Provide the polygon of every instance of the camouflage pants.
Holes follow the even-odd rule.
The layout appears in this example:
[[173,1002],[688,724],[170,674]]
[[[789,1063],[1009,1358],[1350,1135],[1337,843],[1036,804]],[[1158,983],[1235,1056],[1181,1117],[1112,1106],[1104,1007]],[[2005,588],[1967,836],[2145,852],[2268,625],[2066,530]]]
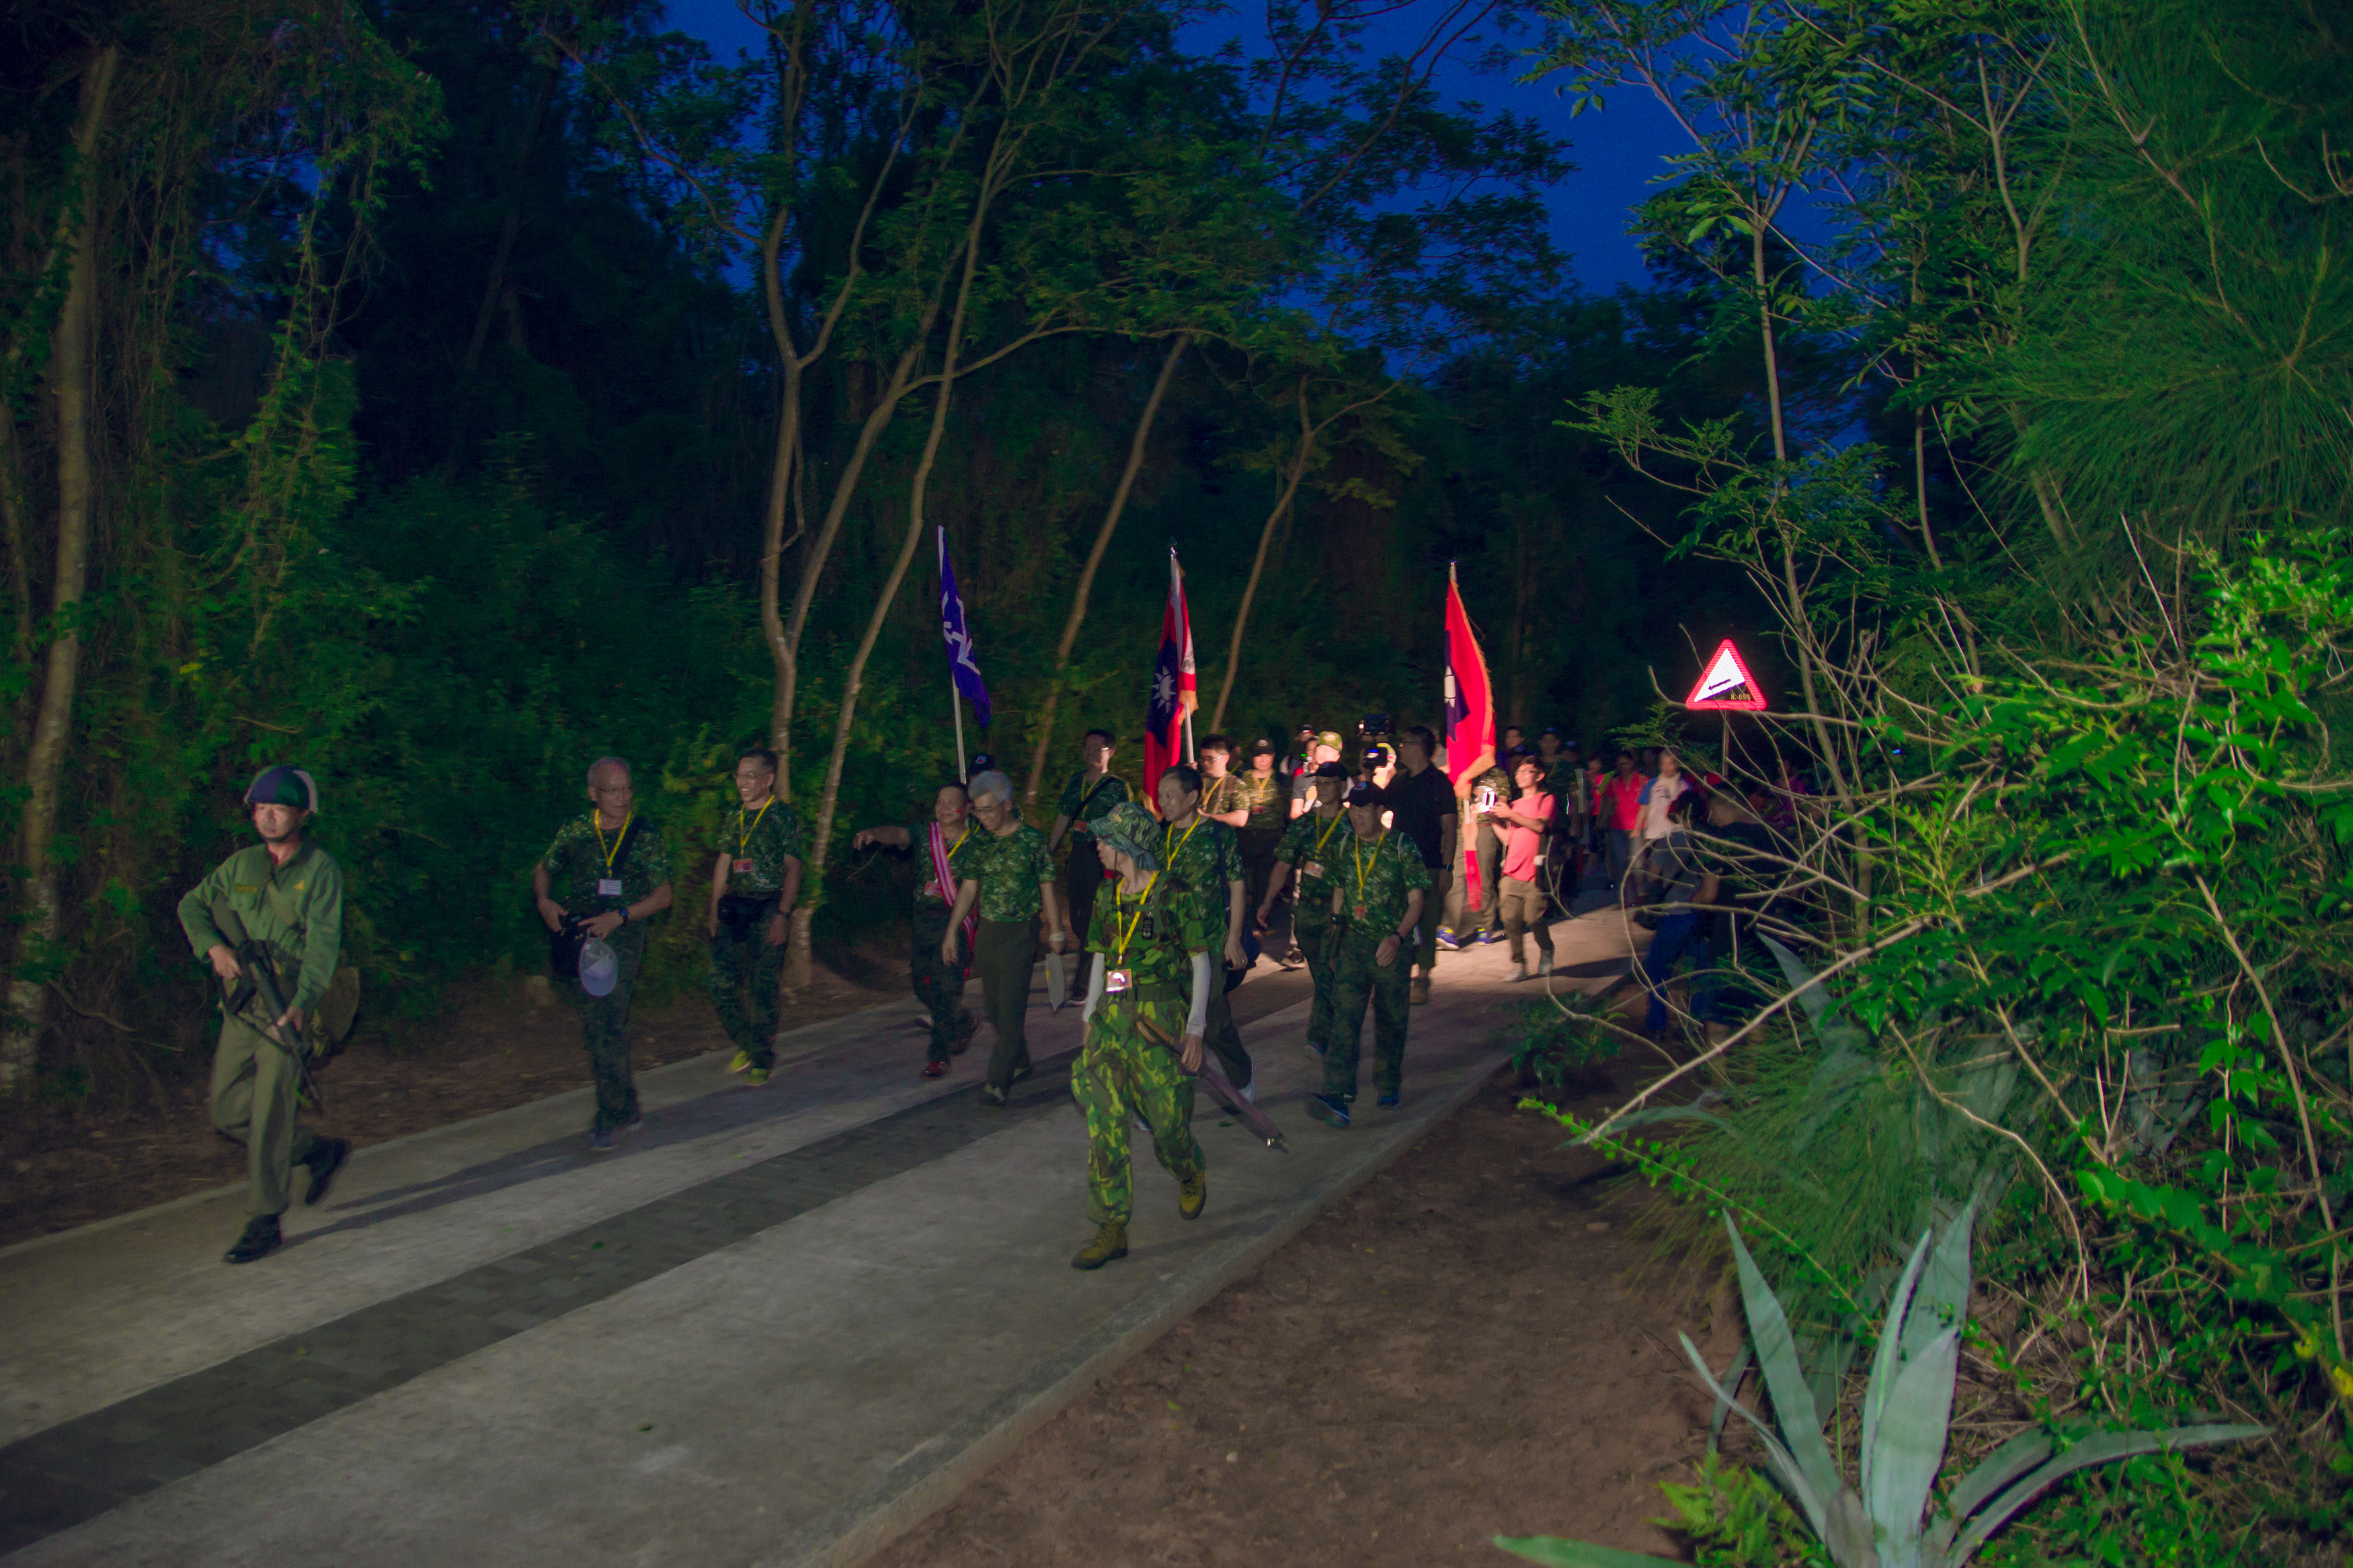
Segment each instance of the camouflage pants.
[[1308,1044],[1321,1051],[1331,1038],[1335,993],[1331,942],[1331,918],[1327,910],[1320,910],[1320,919],[1307,913],[1311,906],[1303,900],[1294,908],[1293,925],[1294,941],[1304,955],[1314,988],[1307,1033]]
[[589,997],[575,979],[568,987],[583,1016],[585,1039],[596,1090],[593,1130],[608,1131],[638,1120],[639,1108],[629,1060],[628,1014],[635,982],[645,952],[646,927],[635,921],[622,926],[607,940],[619,962],[615,989],[603,998]]
[[1191,1128],[1196,1082],[1183,1072],[1176,1050],[1151,1041],[1141,1026],[1147,1021],[1172,1041],[1181,1042],[1187,1006],[1187,999],[1173,988],[1103,997],[1088,1026],[1085,1044],[1072,1070],[1072,1093],[1087,1121],[1089,1212],[1095,1223],[1126,1224],[1133,1209],[1130,1118],[1139,1112],[1152,1131],[1155,1153],[1160,1164],[1182,1182],[1201,1173],[1206,1162]]
[[1409,1011],[1410,951],[1403,947],[1386,968],[1375,963],[1377,947],[1389,931],[1387,927],[1344,927],[1334,945],[1335,1000],[1325,1058],[1325,1091],[1353,1099],[1356,1092],[1360,1037],[1368,1004],[1373,1013],[1376,1037],[1375,1083],[1382,1094],[1398,1091]]
[[911,957],[913,993],[932,1016],[927,1060],[944,1062],[949,1059],[957,1038],[971,1017],[962,1005],[965,976],[963,963],[950,965],[941,958],[941,944],[947,930],[948,905],[926,900],[914,905]]
[[[723,921],[717,935],[711,939],[708,993],[723,1032],[759,1068],[773,1066],[774,1040],[778,1026],[777,982],[787,949],[783,945],[770,945],[765,938],[768,922],[765,918],[739,937]],[[748,990],[749,1010],[744,1005]]]
[[247,1146],[248,1152],[248,1214],[257,1216],[282,1215],[290,1205],[291,1167],[309,1159],[317,1145],[316,1136],[297,1119],[300,1075],[286,1055],[242,1016],[224,1018],[213,1066],[210,1112],[213,1124],[219,1132]]

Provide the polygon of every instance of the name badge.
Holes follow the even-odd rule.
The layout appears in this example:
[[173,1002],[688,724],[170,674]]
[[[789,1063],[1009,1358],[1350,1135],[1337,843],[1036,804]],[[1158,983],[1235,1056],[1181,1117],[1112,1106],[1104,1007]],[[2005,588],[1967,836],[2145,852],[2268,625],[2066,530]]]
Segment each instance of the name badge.
[[1108,969],[1105,977],[1105,990],[1107,994],[1118,994],[1127,992],[1132,987],[1132,972],[1124,969]]
[[748,875],[754,870],[754,861],[747,858],[738,858],[732,861],[732,875]]
[[1322,879],[1327,873],[1319,862],[1310,861],[1303,866],[1303,875]]
[[1352,917],[1355,921],[1362,921],[1367,919],[1368,911],[1367,907],[1362,904],[1356,904],[1352,907]]
[[619,897],[622,892],[622,884],[620,879],[599,879],[596,883],[596,890],[598,897]]

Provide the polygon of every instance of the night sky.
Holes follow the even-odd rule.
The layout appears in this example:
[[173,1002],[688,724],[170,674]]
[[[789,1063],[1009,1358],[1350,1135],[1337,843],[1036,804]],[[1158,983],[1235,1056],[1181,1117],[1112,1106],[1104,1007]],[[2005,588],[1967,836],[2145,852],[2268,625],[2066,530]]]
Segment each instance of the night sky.
[[[1507,75],[1480,75],[1458,65],[1440,73],[1439,82],[1448,99],[1508,108],[1530,116],[1572,144],[1570,157],[1579,167],[1552,191],[1553,236],[1572,258],[1573,276],[1588,291],[1606,293],[1621,284],[1642,285],[1646,277],[1638,248],[1627,233],[1629,207],[1649,195],[1650,182],[1663,169],[1662,157],[1686,150],[1681,132],[1662,110],[1647,97],[1625,91],[1613,95],[1605,112],[1588,112],[1574,121],[1549,84],[1522,84]],[[668,12],[672,26],[705,40],[723,59],[756,44],[761,35],[730,0],[671,0]],[[1239,29],[1229,19],[1188,29],[1187,42],[1204,53],[1211,52]],[[1395,30],[1400,49],[1409,27],[1401,25]],[[1409,8],[1399,19],[1409,25],[1418,14]]]

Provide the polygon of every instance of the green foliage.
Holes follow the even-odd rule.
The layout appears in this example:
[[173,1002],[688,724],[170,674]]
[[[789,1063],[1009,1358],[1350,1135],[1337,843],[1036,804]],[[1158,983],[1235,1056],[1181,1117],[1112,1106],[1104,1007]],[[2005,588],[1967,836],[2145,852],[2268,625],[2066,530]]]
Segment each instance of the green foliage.
[[1513,1043],[1513,1066],[1524,1076],[1546,1088],[1556,1088],[1570,1083],[1599,1064],[1616,1058],[1623,1049],[1623,1036],[1606,1026],[1609,1005],[1603,998],[1580,994],[1527,1003],[1520,1007],[1520,1023],[1508,1032]]

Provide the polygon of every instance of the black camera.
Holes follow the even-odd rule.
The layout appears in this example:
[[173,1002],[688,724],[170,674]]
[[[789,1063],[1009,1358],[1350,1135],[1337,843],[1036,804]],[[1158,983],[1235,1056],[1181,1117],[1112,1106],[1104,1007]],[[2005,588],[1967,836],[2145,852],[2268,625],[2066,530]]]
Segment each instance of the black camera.
[[1392,721],[1389,715],[1383,713],[1367,713],[1360,720],[1359,731],[1368,741],[1389,738],[1392,733]]

